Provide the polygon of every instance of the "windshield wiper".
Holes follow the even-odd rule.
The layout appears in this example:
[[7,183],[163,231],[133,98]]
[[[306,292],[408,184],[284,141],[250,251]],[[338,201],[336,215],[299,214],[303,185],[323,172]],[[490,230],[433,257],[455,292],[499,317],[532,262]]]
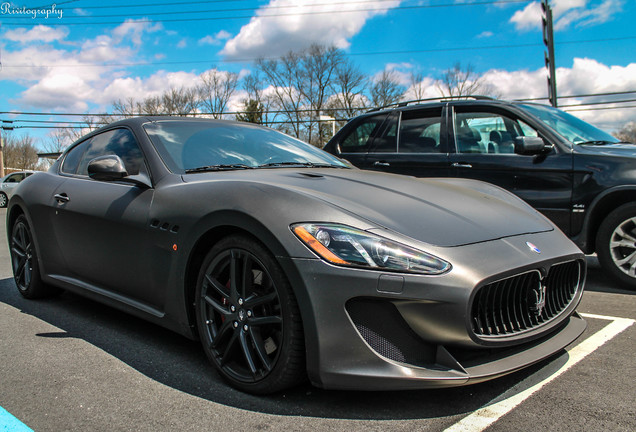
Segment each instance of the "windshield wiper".
[[290,162],[273,162],[257,166],[257,168],[283,167],[297,167],[320,168],[346,168],[346,166],[324,163],[300,162],[294,162],[288,161]]
[[185,173],[207,172],[216,171],[240,170],[242,169],[253,169],[254,167],[243,164],[219,164],[217,165],[212,165],[204,166],[193,168],[186,169]]
[[576,143],[578,145],[603,145],[612,144],[616,144],[619,142],[615,142],[606,140],[590,140],[592,141],[588,141]]

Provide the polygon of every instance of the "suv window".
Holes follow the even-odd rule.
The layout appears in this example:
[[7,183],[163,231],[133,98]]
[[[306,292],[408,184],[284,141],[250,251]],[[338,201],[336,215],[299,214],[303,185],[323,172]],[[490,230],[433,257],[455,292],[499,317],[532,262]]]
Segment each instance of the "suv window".
[[352,153],[367,152],[372,138],[377,132],[381,126],[386,116],[387,115],[379,115],[364,118],[358,125],[351,130],[349,134],[342,139],[340,143],[340,148],[342,153]]
[[488,112],[457,112],[454,121],[455,140],[458,153],[514,154],[514,139],[518,136],[538,136],[537,131],[522,121],[501,114]]
[[441,144],[441,108],[433,111],[403,111],[400,125],[398,153],[444,153],[448,150]]
[[137,175],[140,171],[145,171],[143,156],[138,144],[131,132],[126,129],[115,129],[99,134],[73,148],[66,156],[62,166],[62,172],[69,174],[76,174],[84,176],[88,176],[87,168],[90,161],[97,157],[105,155],[117,155],[122,159],[129,175]]

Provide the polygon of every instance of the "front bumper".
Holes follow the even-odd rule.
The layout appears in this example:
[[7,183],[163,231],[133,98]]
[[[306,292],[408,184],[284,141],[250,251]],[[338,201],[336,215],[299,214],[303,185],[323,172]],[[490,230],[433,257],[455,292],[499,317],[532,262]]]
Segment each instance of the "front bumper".
[[[573,311],[580,300],[585,271],[583,254],[560,232],[548,232],[495,240],[488,242],[452,248],[435,249],[432,253],[452,263],[454,268],[444,275],[432,276],[382,272],[333,266],[318,259],[288,259],[283,265],[293,270],[292,285],[305,287],[296,290],[306,334],[308,375],[313,384],[325,388],[376,390],[390,390],[447,387],[479,382],[507,374],[537,362],[563,349],[583,333],[587,324]],[[476,289],[492,282],[533,270],[547,273],[552,266],[571,261],[582,262],[581,286],[566,309],[547,324],[519,334],[485,340],[475,337],[471,328],[470,307]],[[541,254],[531,251],[526,245],[528,241],[541,246]]]

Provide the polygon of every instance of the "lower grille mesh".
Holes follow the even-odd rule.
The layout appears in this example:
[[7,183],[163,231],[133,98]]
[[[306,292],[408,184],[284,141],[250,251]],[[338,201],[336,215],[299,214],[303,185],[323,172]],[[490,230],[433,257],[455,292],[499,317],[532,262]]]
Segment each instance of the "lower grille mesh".
[[554,319],[569,306],[574,299],[579,288],[582,275],[580,262],[574,261],[552,266],[545,278],[541,279],[541,273],[537,270],[521,274],[486,285],[479,289],[474,298],[471,315],[473,331],[477,336],[508,336],[532,329]]

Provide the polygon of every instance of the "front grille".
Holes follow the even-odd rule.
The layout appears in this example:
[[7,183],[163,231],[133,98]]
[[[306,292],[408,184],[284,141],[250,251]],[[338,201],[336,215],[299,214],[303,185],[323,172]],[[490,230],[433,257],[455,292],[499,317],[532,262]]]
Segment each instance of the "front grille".
[[573,301],[581,284],[582,273],[580,261],[573,261],[552,266],[549,270],[547,276],[543,279],[538,269],[501,280],[481,287],[476,294],[473,300],[471,315],[473,333],[479,337],[508,336],[534,329],[558,317]]

